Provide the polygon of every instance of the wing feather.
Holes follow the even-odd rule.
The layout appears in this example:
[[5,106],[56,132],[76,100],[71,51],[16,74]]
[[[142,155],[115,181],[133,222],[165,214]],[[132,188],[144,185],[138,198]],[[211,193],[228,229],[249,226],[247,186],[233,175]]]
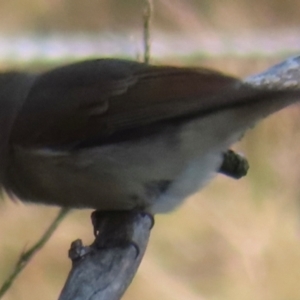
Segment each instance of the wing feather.
[[25,103],[14,124],[11,136],[12,143],[30,147],[72,147],[90,140],[96,139],[100,140],[127,130],[135,130],[142,126],[151,125],[163,121],[173,120],[180,117],[208,112],[236,101],[243,101],[242,97],[235,96],[241,91],[245,94],[245,88],[240,80],[217,72],[199,68],[184,68],[164,66],[153,66],[131,61],[108,59],[99,59],[78,63],[56,69],[39,75],[29,93]]

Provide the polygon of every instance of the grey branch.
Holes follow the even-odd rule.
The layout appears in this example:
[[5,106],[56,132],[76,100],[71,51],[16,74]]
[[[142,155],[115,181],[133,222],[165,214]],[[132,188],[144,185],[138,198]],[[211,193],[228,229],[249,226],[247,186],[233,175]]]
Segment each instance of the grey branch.
[[147,245],[153,220],[147,215],[130,212],[102,212],[100,217],[96,217],[100,220],[93,224],[97,232],[95,241],[91,246],[85,247],[79,239],[72,243],[69,255],[72,260],[72,268],[70,272],[66,283],[58,300],[115,300],[119,300],[131,282],[136,272],[141,261]]
[[270,68],[264,72],[249,77],[243,80],[253,86],[266,89],[267,88],[270,90],[295,90],[300,88],[300,56],[295,56],[288,59]]

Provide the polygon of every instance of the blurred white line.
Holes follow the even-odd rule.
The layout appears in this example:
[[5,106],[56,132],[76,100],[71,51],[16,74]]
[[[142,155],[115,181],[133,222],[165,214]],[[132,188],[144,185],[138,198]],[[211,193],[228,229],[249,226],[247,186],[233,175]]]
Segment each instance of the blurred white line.
[[[38,35],[25,34],[17,36],[0,35],[0,63],[41,61],[46,60],[53,60],[78,59],[86,57],[112,56],[131,57],[135,59],[141,54],[142,44],[141,33],[133,33],[123,34],[111,33],[64,35],[58,33],[44,36]],[[234,55],[243,56],[255,55],[266,56],[275,56],[285,54],[293,54],[300,53],[300,37],[298,34],[298,27],[293,29],[253,32],[247,32],[234,35],[224,34],[222,35],[199,33],[185,35],[156,32],[152,33],[152,56],[159,58],[174,56],[205,55],[214,56]]]

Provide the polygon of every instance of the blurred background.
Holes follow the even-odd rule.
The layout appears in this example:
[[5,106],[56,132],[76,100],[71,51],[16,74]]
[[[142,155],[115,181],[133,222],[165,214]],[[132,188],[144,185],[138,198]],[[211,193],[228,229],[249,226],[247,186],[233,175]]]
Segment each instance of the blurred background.
[[[206,188],[186,201],[178,210],[168,215],[157,216],[147,251],[138,273],[123,299],[206,300],[261,300],[300,299],[299,281],[300,277],[300,188],[300,121],[299,107],[293,106],[265,120],[247,134],[243,141],[234,147],[248,158],[251,167],[247,177],[237,181],[220,175]],[[290,56],[300,54],[300,2],[295,0],[254,0],[250,2],[246,0],[153,0],[154,10],[151,30],[152,44],[152,62],[180,65],[207,66],[242,77],[258,72]],[[145,1],[139,0],[19,0],[7,1],[1,0],[0,5],[0,69],[45,69],[60,64],[89,57],[124,57],[141,60],[143,52],[142,41],[142,18]],[[38,253],[17,279],[8,293],[4,296],[4,300],[57,299],[70,268],[67,254],[71,241],[81,237],[86,245],[93,240],[89,216],[90,210],[76,210],[65,219],[42,251]],[[17,203],[5,198],[0,204],[0,285],[11,272],[22,251],[29,248],[42,234],[57,213],[57,208]]]

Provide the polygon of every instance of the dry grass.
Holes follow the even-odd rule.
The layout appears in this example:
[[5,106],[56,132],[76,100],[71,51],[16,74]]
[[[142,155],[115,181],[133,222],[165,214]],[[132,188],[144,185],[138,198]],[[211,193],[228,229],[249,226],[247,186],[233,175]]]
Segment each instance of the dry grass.
[[[300,157],[300,111],[296,106],[274,115],[247,134],[246,138],[236,148],[245,153],[249,159],[251,166],[248,178],[237,181],[220,176],[200,193],[187,200],[183,206],[172,214],[157,217],[147,253],[138,273],[124,299],[137,299],[192,300],[196,299],[263,300],[300,299],[300,291],[298,282],[300,275],[299,203]],[[88,244],[92,238],[91,227],[89,223],[89,211],[75,211],[62,224],[51,240],[19,277],[4,300],[56,299],[66,277],[70,264],[67,258],[67,252],[70,242],[79,236]],[[6,200],[0,203],[0,234],[1,238],[0,257],[1,270],[0,282],[8,275],[23,248],[37,240],[56,214],[56,209],[38,206],[19,204]],[[254,59],[245,59],[208,62],[207,64],[232,73],[244,75],[260,70],[274,62]]]

